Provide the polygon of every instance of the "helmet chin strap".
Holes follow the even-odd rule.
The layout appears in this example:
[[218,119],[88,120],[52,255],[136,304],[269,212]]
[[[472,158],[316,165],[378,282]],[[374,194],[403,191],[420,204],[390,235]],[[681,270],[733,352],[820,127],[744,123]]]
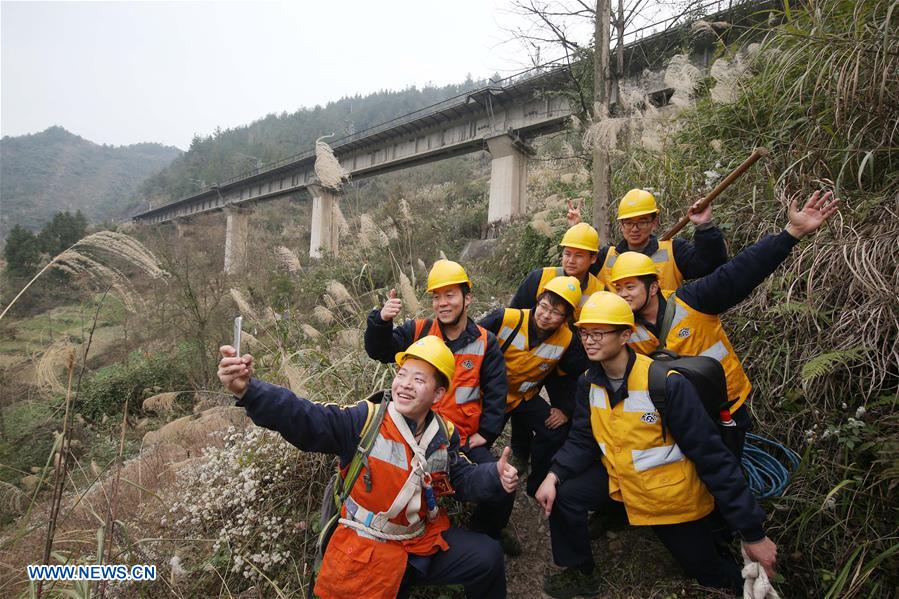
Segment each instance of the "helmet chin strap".
[[650,288],[652,284],[645,284],[646,294],[646,298],[640,308],[636,310],[637,314],[641,314],[647,305],[650,301],[651,297]]
[[464,308],[463,310],[461,310],[459,314],[452,322],[444,324],[446,325],[444,326],[449,326],[453,327],[457,325],[461,320],[462,317],[465,312]]

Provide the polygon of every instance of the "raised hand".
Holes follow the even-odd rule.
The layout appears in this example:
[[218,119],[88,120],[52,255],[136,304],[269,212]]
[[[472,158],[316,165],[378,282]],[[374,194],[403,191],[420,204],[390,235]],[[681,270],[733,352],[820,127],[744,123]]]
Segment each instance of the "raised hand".
[[711,204],[701,211],[698,210],[701,200],[697,200],[688,210],[688,216],[690,221],[695,225],[699,225],[710,222],[712,219],[712,211]]
[[505,447],[501,456],[497,463],[497,468],[503,489],[508,493],[514,492],[517,487],[519,480],[517,469],[508,463],[511,455],[511,447]]
[[253,372],[252,364],[253,358],[251,354],[246,354],[242,357],[237,357],[235,348],[230,345],[226,345],[219,348],[222,358],[219,364],[217,375],[224,386],[234,395],[241,398],[245,392]]
[[801,210],[797,210],[797,203],[795,195],[791,200],[788,212],[789,223],[786,227],[786,231],[795,238],[800,239],[816,230],[838,210],[839,199],[833,198],[832,192],[823,193],[817,189],[810,197]]
[[395,317],[399,314],[402,308],[402,301],[397,296],[396,289],[391,289],[388,294],[388,298],[381,310],[380,316],[383,321],[393,321]]
[[556,487],[559,481],[555,473],[549,472],[546,477],[539,487],[535,495],[537,502],[542,506],[547,517],[551,514],[552,509],[556,496]]
[[567,201],[568,209],[566,216],[567,224],[569,228],[581,222],[582,220],[583,199],[579,199],[577,207],[573,205],[570,199]]

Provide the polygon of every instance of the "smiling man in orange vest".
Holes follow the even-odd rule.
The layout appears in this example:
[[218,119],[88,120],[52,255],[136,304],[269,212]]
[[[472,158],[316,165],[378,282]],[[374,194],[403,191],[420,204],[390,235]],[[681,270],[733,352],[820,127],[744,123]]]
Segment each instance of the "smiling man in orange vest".
[[[472,283],[463,267],[454,261],[437,260],[429,272],[426,289],[431,293],[434,318],[409,320],[394,328],[393,322],[402,309],[402,303],[393,290],[382,308],[373,310],[368,317],[364,340],[366,351],[370,357],[384,363],[392,363],[397,353],[424,335],[433,335],[442,339],[455,356],[455,374],[445,395],[435,406],[436,412],[454,422],[459,433],[462,450],[473,462],[484,463],[497,461],[490,448],[503,429],[508,386],[504,360],[495,335],[468,318],[468,308],[472,300],[471,291]],[[520,553],[520,547],[515,540],[507,535],[504,539],[501,523],[508,520],[514,505],[514,496],[498,502],[480,503],[472,515],[471,528],[503,540],[503,547],[511,556]]]
[[302,450],[337,454],[345,477],[363,434],[378,409],[375,403],[388,402],[371,450],[340,511],[339,523],[330,538],[315,587],[315,594],[324,599],[378,599],[395,597],[413,585],[462,584],[468,598],[505,598],[506,588],[503,556],[499,544],[485,535],[453,528],[444,509],[437,506],[436,496],[454,493],[464,500],[482,500],[513,495],[518,479],[516,470],[507,464],[509,450],[494,464],[474,465],[459,454],[459,437],[450,420],[441,422],[431,408],[445,396],[455,370],[455,358],[440,338],[427,335],[396,356],[399,369],[389,389],[353,406],[321,405],[298,397],[289,390],[253,379],[252,356],[236,357],[234,347],[222,346],[218,376],[256,425],[274,430]]

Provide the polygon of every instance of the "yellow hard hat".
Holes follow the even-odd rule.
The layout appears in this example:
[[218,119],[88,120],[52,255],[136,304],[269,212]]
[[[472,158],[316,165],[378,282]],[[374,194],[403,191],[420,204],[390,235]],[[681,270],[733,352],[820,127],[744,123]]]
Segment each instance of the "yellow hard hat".
[[580,304],[582,293],[578,279],[572,276],[560,276],[552,279],[547,283],[541,291],[550,291],[561,297],[576,310]]
[[568,229],[564,235],[559,245],[565,247],[571,247],[586,250],[592,252],[599,252],[599,236],[595,228],[586,223],[581,222]]
[[612,292],[600,291],[592,294],[580,311],[580,317],[575,326],[582,326],[586,324],[598,324],[625,325],[635,330],[634,315],[627,301]]
[[658,277],[658,270],[652,258],[641,253],[630,251],[623,253],[617,257],[611,269],[611,273],[609,279],[611,283],[625,278],[652,275]]
[[658,209],[655,198],[652,193],[641,189],[632,189],[626,193],[619,203],[617,220],[630,218],[647,214],[658,213]]
[[472,284],[464,268],[458,263],[453,261],[441,259],[435,262],[430,271],[428,276],[427,287],[428,292],[450,285],[457,284],[466,284],[471,288]]
[[400,367],[408,357],[415,357],[425,361],[432,365],[446,377],[448,381],[452,381],[455,369],[455,358],[453,353],[439,337],[432,335],[428,335],[416,341],[404,352],[400,352],[395,355],[395,360]]

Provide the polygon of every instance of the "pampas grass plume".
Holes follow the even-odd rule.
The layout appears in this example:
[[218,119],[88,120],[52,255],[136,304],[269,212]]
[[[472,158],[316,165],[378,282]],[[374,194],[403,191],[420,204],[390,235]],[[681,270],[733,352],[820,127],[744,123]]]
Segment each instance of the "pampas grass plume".
[[400,271],[399,275],[400,291],[404,303],[409,313],[413,314],[417,314],[421,307],[416,293],[414,287],[409,279],[404,272]]
[[334,317],[332,312],[327,308],[323,306],[316,306],[313,310],[313,317],[321,323],[325,325],[330,325],[334,321]]
[[236,304],[241,315],[252,320],[259,320],[256,312],[238,289],[230,288],[230,294],[232,299]]
[[329,280],[327,283],[327,291],[334,300],[337,305],[338,305],[352,301],[352,297],[344,285],[336,280]]

